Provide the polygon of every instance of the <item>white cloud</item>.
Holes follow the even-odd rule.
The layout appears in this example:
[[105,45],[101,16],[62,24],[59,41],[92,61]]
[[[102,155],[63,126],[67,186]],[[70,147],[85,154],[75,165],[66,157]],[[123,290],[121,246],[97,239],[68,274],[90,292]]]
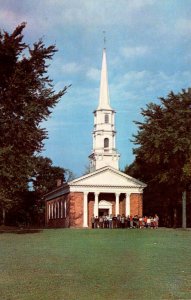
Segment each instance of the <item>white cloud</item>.
[[155,72],[144,70],[142,71],[132,71],[125,74],[115,79],[115,81],[110,84],[110,90],[111,102],[115,108],[120,110],[121,108],[126,109],[126,108],[130,109],[131,108],[133,112],[139,104],[141,108],[147,103],[151,101],[156,101],[160,97],[166,97],[171,90],[176,93],[181,91],[183,89],[187,89],[189,86],[191,75],[191,71],[186,71],[182,72],[180,71],[172,73],[168,73],[159,71]]
[[87,78],[91,79],[92,80],[99,81],[100,79],[100,75],[101,77],[100,72],[100,70],[96,68],[90,68],[87,72],[86,74]]
[[20,23],[26,21],[26,17],[25,17],[21,14],[20,14],[15,11],[11,9],[7,8],[8,9],[1,9],[0,12],[0,24],[3,29],[7,30],[11,28],[12,29]]
[[[108,25],[118,24],[128,24],[132,27],[132,23],[136,23],[140,19],[135,17],[135,14],[140,12],[144,8],[146,9],[154,4],[157,0],[111,0],[107,1],[99,0],[53,0],[40,0],[42,1],[32,0],[33,5],[28,11],[25,9],[24,14],[29,22],[30,26],[34,26],[33,30],[39,28],[44,30],[50,28],[54,27],[58,25],[63,26],[69,26],[73,25],[78,26],[85,26],[90,28],[92,26],[103,26],[103,28]],[[27,2],[23,1],[23,9],[29,5]],[[35,15],[35,18],[31,18],[31,15]]]
[[151,49],[147,46],[135,46],[133,47],[124,47],[120,49],[120,53],[125,57],[128,58],[137,57],[141,56],[141,57],[146,55],[150,53]]
[[153,0],[133,0],[135,1],[129,0],[128,3],[129,3],[129,7],[130,7],[134,9],[138,9],[148,6],[152,5],[157,1]]
[[150,72],[145,70],[141,71],[131,71],[125,74],[123,77],[124,80],[130,82],[131,80],[131,82],[143,80],[147,79],[150,75]]
[[176,34],[187,35],[189,35],[190,37],[191,33],[191,19],[182,19],[184,18],[177,20],[176,25],[175,23]]
[[82,67],[81,65],[75,62],[69,62],[71,63],[67,63],[62,66],[62,71],[66,74],[74,74],[79,72],[80,70],[81,72]]

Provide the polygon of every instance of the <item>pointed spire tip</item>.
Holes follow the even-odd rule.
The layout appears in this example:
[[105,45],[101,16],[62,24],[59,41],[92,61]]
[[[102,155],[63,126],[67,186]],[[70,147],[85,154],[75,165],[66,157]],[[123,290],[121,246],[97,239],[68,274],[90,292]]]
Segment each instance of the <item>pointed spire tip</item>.
[[106,49],[106,31],[103,31],[103,39],[104,49]]

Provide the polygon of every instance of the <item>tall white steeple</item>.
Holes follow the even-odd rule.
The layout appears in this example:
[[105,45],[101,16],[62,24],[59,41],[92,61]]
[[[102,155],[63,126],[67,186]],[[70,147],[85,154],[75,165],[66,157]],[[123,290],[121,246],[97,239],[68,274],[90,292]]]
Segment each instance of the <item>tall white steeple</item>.
[[117,152],[115,145],[115,138],[116,134],[115,127],[115,112],[110,105],[109,92],[108,82],[107,69],[106,54],[106,50],[104,47],[103,52],[101,74],[100,89],[99,104],[97,110],[94,111],[94,120],[93,143],[93,147],[92,154],[89,156],[90,160],[90,171],[94,171],[105,166],[111,166],[114,168],[119,169],[119,159],[120,155]]
[[106,50],[104,47],[103,52],[102,64],[101,73],[100,89],[99,104],[98,109],[111,109],[110,104],[109,93],[108,80],[107,69],[106,54]]

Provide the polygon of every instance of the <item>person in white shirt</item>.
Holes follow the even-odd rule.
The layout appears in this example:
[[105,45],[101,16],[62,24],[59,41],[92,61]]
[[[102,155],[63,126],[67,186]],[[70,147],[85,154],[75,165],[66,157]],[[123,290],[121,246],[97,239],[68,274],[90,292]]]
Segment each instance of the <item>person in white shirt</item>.
[[151,217],[148,217],[147,220],[147,228],[150,228],[151,224]]

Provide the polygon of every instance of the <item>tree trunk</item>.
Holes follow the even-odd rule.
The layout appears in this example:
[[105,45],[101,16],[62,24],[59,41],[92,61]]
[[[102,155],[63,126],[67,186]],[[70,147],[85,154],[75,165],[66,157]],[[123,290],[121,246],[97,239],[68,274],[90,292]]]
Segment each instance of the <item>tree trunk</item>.
[[6,212],[4,206],[2,209],[2,224],[5,225],[5,218]]
[[182,228],[186,228],[186,192],[185,190],[182,194]]
[[177,226],[177,208],[174,208],[173,211],[173,228],[176,228]]

